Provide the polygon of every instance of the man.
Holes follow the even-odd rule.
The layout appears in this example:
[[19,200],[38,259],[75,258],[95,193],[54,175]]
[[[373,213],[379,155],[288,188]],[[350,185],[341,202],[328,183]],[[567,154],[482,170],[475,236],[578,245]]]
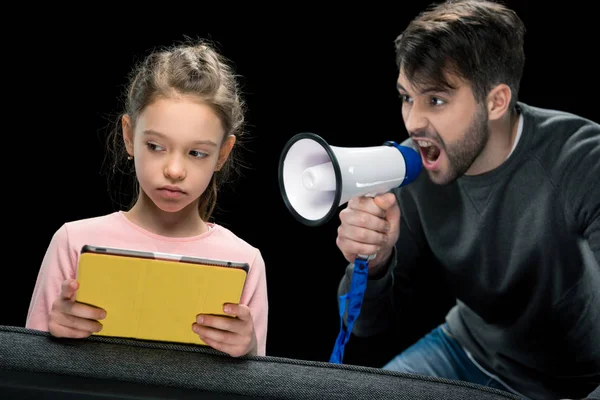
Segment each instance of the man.
[[425,259],[439,261],[457,298],[444,323],[385,365],[384,369],[470,381],[509,391],[530,399],[586,398],[600,385],[600,124],[568,113],[533,107],[516,99],[524,65],[523,40],[525,29],[517,14],[497,3],[465,0],[444,3],[419,15],[396,40],[398,74],[397,87],[402,99],[402,116],[410,137],[405,143],[420,151],[424,169],[415,182],[384,195],[352,199],[340,214],[337,245],[350,264],[340,284],[339,295],[349,291],[356,254],[377,254],[369,263],[369,277],[360,315],[352,333],[363,337],[381,333],[393,326],[412,323],[401,318],[407,307],[419,307],[402,296]]

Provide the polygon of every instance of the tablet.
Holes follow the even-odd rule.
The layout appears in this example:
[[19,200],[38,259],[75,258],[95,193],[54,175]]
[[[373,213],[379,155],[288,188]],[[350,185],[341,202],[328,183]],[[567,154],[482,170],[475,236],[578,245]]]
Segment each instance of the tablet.
[[239,304],[249,269],[249,265],[245,263],[155,252],[145,252],[127,249],[84,245],[78,263],[77,277],[79,288],[76,293],[76,301],[105,309],[108,317],[101,321],[103,329],[93,335],[206,345],[191,329],[198,314],[226,315],[223,311],[224,303]]

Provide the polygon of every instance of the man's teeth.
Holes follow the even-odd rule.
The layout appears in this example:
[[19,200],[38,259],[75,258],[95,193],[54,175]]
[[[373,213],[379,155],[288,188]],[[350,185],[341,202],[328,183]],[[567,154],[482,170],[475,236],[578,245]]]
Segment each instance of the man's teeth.
[[431,143],[423,141],[418,141],[419,146],[423,147],[427,147],[431,146]]

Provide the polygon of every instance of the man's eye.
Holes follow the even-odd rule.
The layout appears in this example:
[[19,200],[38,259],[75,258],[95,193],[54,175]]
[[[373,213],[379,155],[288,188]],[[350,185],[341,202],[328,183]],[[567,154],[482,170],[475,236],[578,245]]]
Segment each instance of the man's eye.
[[445,101],[436,97],[432,97],[431,99],[432,105],[437,106],[439,106],[445,104]]

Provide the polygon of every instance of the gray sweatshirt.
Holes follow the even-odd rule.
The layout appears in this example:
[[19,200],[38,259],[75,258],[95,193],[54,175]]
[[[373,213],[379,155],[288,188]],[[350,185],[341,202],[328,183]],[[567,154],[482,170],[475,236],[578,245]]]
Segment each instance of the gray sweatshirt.
[[[464,176],[448,186],[433,185],[424,170],[412,184],[395,190],[401,210],[400,236],[387,269],[378,276],[369,279],[360,315],[354,326],[353,334],[362,337],[380,333],[403,320],[403,304],[410,302],[402,296],[423,259],[433,259],[440,263],[457,301],[445,318],[454,337],[482,367],[498,376],[517,391],[533,399],[573,398],[584,397],[600,385],[600,125],[569,113],[543,109],[519,103],[518,108],[524,120],[521,137],[510,157],[495,170],[478,176]],[[349,288],[353,267],[350,263],[340,283],[339,294],[346,293]]]

